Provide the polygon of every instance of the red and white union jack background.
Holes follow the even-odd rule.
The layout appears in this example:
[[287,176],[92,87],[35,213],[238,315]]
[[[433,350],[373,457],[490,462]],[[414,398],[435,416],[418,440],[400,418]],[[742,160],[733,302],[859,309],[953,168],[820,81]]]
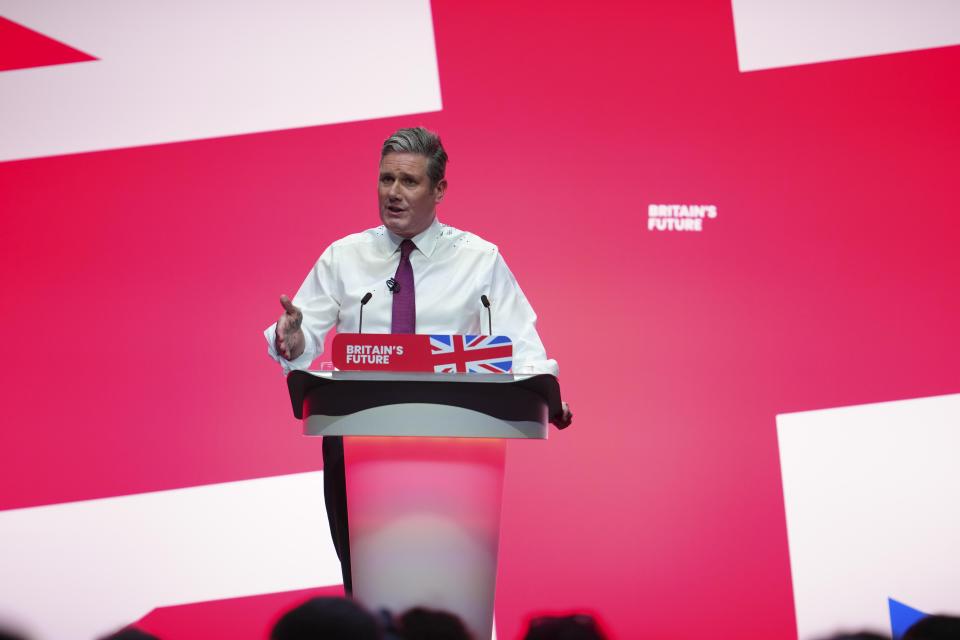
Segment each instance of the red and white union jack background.
[[[771,0],[535,3],[361,0],[353,3],[1,0],[0,10],[0,271],[2,315],[0,515],[0,618],[47,638],[85,638],[133,619],[165,638],[262,638],[279,610],[311,593],[340,593],[339,574],[323,515],[320,441],[301,437],[277,366],[266,358],[262,334],[327,243],[377,223],[374,187],[379,145],[397,126],[423,125],[440,131],[451,157],[441,220],[497,242],[540,317],[539,328],[578,421],[546,442],[513,443],[509,451],[496,608],[498,638],[516,638],[530,614],[575,610],[594,611],[615,638],[792,638],[832,626],[879,625],[886,596],[929,611],[959,603],[956,518],[894,539],[859,529],[875,555],[851,566],[858,537],[817,539],[815,523],[854,512],[823,506],[844,487],[861,525],[880,513],[907,513],[918,495],[960,503],[960,479],[948,463],[936,477],[909,472],[925,450],[956,451],[960,410],[948,394],[960,393],[960,238],[956,192],[960,138],[960,11],[954,3]],[[818,494],[809,471],[816,462],[831,481]],[[829,612],[837,593],[858,594]],[[896,584],[883,576],[929,577]]]

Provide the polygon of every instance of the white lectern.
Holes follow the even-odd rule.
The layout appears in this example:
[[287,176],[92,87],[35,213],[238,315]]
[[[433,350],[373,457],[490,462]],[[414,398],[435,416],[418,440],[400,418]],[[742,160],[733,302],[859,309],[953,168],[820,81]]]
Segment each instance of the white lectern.
[[304,434],[344,436],[350,549],[354,597],[373,611],[384,607],[396,613],[417,606],[445,610],[459,615],[477,640],[491,638],[495,588],[506,438],[546,439],[548,417],[562,412],[557,378],[547,375],[396,373],[386,372],[294,372],[287,377],[294,414],[304,421]]

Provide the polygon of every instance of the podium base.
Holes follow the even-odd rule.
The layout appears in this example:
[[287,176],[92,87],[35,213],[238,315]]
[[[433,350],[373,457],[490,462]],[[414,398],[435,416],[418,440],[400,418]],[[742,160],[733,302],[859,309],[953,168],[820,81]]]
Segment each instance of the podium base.
[[448,611],[460,616],[473,636],[479,640],[492,637],[493,615],[506,444],[504,440],[473,438],[374,437],[344,437],[348,514],[354,597],[372,611],[385,608],[396,614],[417,606]]

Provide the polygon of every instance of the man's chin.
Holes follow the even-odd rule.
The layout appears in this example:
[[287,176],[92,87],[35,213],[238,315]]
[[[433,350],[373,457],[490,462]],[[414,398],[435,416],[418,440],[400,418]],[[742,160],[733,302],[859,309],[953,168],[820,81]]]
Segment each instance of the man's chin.
[[397,235],[403,235],[406,231],[406,225],[399,223],[395,220],[391,220],[385,217],[382,220],[386,229]]
[[386,225],[386,228],[395,235],[402,238],[407,239],[412,238],[417,235],[417,234],[410,231],[406,226],[398,227],[396,226]]
[[398,216],[389,211],[387,211],[381,214],[381,219],[386,229],[398,236],[405,238],[412,238],[429,227],[433,221],[433,217],[428,224],[419,229],[415,228],[415,220],[407,216]]

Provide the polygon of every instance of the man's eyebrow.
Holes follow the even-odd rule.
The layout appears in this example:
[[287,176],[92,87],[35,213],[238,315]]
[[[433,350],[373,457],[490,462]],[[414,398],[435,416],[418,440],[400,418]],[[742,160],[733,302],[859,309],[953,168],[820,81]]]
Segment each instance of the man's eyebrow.
[[395,173],[389,170],[382,170],[379,174],[381,178],[386,177],[395,177],[404,178],[419,179],[417,175],[408,173],[404,171],[400,171]]

